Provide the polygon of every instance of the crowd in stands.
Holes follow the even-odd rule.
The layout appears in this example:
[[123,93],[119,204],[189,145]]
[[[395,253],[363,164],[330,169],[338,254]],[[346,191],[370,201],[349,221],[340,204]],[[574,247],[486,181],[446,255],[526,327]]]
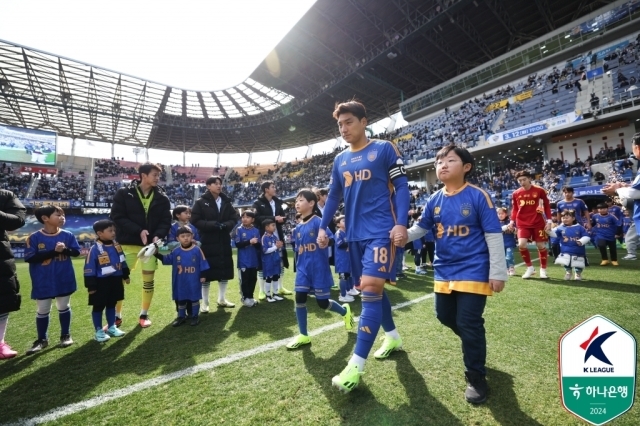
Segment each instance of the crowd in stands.
[[102,181],[96,180],[94,184],[93,195],[93,200],[97,202],[111,202],[115,193],[122,185],[122,181]]
[[25,198],[32,178],[28,175],[15,175],[13,168],[5,163],[0,164],[0,188],[11,191],[19,197],[17,198]]
[[66,200],[75,200],[82,201],[86,199],[86,183],[84,176],[79,175],[75,176],[63,176],[43,177],[38,181],[38,185],[34,193],[32,198],[37,199]]
[[97,179],[105,177],[115,177],[120,176],[124,174],[136,174],[138,173],[135,167],[124,167],[120,165],[120,160],[114,158],[110,159],[95,159],[95,175]]

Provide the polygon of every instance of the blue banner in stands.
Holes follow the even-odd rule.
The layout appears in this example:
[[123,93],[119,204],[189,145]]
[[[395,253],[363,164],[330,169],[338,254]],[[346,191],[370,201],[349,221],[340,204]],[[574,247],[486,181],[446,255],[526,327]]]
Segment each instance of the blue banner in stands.
[[530,135],[542,132],[546,130],[566,125],[581,120],[582,116],[574,111],[572,112],[538,122],[533,123],[504,132],[491,135],[487,138],[487,142],[491,144],[495,144],[519,138],[526,137]]
[[603,67],[599,67],[588,71],[586,76],[588,80],[594,79],[595,78],[604,74],[604,70]]
[[596,196],[600,196],[607,197],[600,190],[604,187],[601,185],[598,185],[594,186],[588,186],[574,189],[574,196],[577,197],[592,195]]

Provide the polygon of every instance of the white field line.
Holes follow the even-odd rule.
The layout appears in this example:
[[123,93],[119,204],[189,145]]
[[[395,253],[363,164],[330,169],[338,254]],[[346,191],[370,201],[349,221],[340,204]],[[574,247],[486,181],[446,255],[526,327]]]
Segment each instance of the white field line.
[[[246,358],[280,348],[286,345],[292,338],[287,338],[266,344],[212,361],[200,364],[168,374],[163,375],[82,401],[55,408],[43,414],[34,417],[22,419],[4,425],[33,425],[56,420],[81,411],[99,406],[113,400],[117,399],[178,379],[191,376],[198,373],[211,370],[217,367],[232,363]],[[400,309],[432,298],[435,294],[431,293],[393,306],[392,310]],[[309,333],[310,336],[315,336],[344,326],[344,322],[340,321],[314,330]]]

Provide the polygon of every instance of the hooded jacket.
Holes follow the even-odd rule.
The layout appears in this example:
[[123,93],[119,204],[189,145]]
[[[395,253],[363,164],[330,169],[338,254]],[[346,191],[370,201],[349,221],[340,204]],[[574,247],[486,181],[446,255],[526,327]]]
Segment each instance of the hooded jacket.
[[211,193],[207,190],[194,204],[192,208],[191,223],[198,229],[200,236],[201,248],[211,268],[204,272],[206,281],[222,281],[234,279],[234,267],[231,243],[231,232],[239,220],[239,215],[233,206],[229,197],[222,193],[218,196],[221,198],[221,209],[218,209],[216,201]]
[[14,255],[11,248],[7,231],[12,231],[21,228],[25,223],[26,209],[17,197],[11,192],[6,190],[0,189],[0,314],[6,313],[19,310],[21,302],[20,288],[17,276]]
[[146,214],[141,200],[136,189],[140,181],[134,180],[130,185],[119,189],[114,196],[110,216],[116,225],[116,231],[117,241],[122,245],[133,245],[144,246],[139,233],[146,229],[149,233],[147,240],[147,244],[151,243],[154,237],[163,238],[168,235],[171,225],[171,205],[168,197],[161,187],[152,187],[153,197],[150,204],[148,213]]

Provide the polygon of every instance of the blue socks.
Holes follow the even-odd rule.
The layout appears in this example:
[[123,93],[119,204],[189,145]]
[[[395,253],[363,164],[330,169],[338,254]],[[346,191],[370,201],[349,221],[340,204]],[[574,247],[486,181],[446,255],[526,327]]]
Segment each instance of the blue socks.
[[97,331],[101,329],[102,329],[102,312],[98,312],[92,311],[92,319],[95,331],[96,330]]
[[344,316],[346,313],[346,309],[338,303],[333,300],[329,299],[329,306],[328,310],[332,312],[338,313],[340,316]]
[[108,326],[109,327],[111,327],[115,325],[116,314],[116,310],[115,306],[113,307],[106,307],[105,310],[105,314]]
[[387,295],[387,293],[383,290],[382,299],[382,307],[381,305],[382,313],[381,326],[385,332],[391,331],[397,328],[393,320],[391,307],[390,300]]
[[49,323],[49,319],[50,317],[48,312],[46,315],[36,314],[36,326],[37,330],[38,340],[47,340],[47,334]]
[[362,358],[366,359],[374,343],[382,322],[383,312],[383,296],[372,292],[363,291],[361,295],[362,301],[362,311],[359,322],[357,335],[357,339],[354,353]]
[[340,296],[342,297],[346,296],[346,294],[349,289],[348,287],[349,285],[347,281],[341,279],[340,281],[339,279]]
[[59,312],[59,318],[61,329],[61,335],[65,335],[70,334],[71,313],[71,309],[67,307],[67,309],[60,311]]
[[194,317],[198,317],[200,308],[199,301],[192,301],[191,316]]
[[308,336],[307,325],[307,308],[305,304],[296,303],[295,311],[299,329],[300,334]]

